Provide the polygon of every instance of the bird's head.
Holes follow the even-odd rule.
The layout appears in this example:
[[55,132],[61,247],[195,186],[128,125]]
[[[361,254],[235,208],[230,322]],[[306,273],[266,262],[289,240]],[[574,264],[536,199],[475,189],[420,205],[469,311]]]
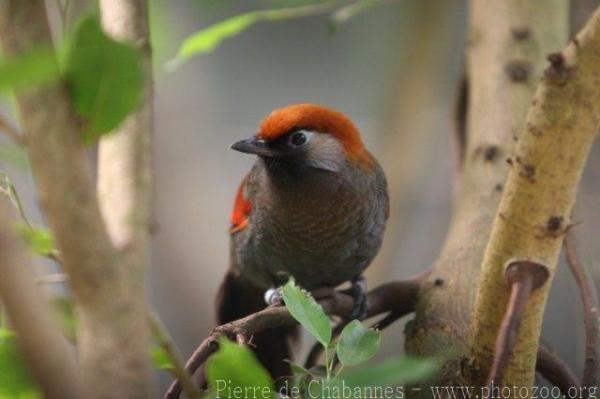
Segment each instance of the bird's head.
[[364,146],[358,130],[351,120],[338,111],[322,106],[311,104],[296,104],[275,110],[263,120],[257,132],[253,137],[234,143],[230,148],[242,152],[257,155],[270,165],[275,165],[287,168],[303,169],[307,167],[335,172],[349,164],[355,165],[368,170],[372,169],[371,159]]

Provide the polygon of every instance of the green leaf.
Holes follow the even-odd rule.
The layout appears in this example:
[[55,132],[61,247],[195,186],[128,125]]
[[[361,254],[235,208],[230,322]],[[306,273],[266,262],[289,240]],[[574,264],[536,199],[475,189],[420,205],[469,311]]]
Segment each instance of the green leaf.
[[167,353],[162,347],[158,345],[151,346],[151,356],[154,367],[158,369],[173,369],[173,365]]
[[39,49],[17,57],[0,60],[0,92],[4,93],[11,90],[27,88],[36,85],[53,81],[59,77],[59,68],[52,49]]
[[401,385],[411,384],[424,381],[432,377],[437,369],[437,364],[432,360],[404,356],[389,359],[377,364],[371,366],[365,367],[343,373],[333,381],[335,385],[342,381],[347,385],[353,387],[378,386]]
[[29,250],[34,253],[44,256],[55,254],[58,252],[55,246],[54,238],[52,233],[48,228],[32,226],[26,223],[18,223],[16,226],[18,232],[24,239]]
[[239,34],[252,25],[265,17],[264,12],[255,11],[233,17],[213,25],[196,33],[185,39],[180,48],[176,59],[171,62],[171,67],[195,54],[207,53],[213,50],[224,40]]
[[339,359],[344,366],[355,365],[366,361],[373,357],[379,349],[381,337],[378,331],[365,327],[359,320],[354,320],[344,327],[337,343],[336,350]]
[[0,328],[0,397],[26,399],[41,398],[41,394],[37,388],[18,347],[18,340],[15,334],[11,331],[5,328]]
[[138,104],[142,96],[144,77],[142,69],[140,53],[130,45],[116,41],[105,35],[96,16],[91,16],[86,18],[78,25],[67,56],[66,69],[66,78],[76,111],[84,118],[87,124],[84,137],[88,143],[92,142],[102,135],[116,128]]
[[53,297],[50,302],[58,322],[62,328],[62,331],[65,336],[70,342],[75,343],[77,339],[78,321],[76,317],[72,300],[66,297]]
[[271,379],[268,373],[258,361],[250,349],[244,346],[237,345],[222,337],[219,342],[219,351],[208,359],[206,371],[209,385],[219,398],[253,397],[254,398],[274,398]]
[[321,307],[314,299],[311,295],[297,286],[291,277],[288,282],[283,288],[283,297],[286,307],[291,314],[302,326],[308,330],[310,334],[318,340],[323,346],[327,347],[331,340],[332,332],[330,320]]
[[256,23],[268,20],[273,21],[317,15],[330,11],[337,2],[333,1],[331,2],[318,3],[300,6],[254,11],[238,15],[217,23],[199,31],[186,38],[182,44],[175,59],[168,63],[168,67],[172,69],[177,66],[182,62],[194,55],[207,53],[215,49],[223,41],[228,38],[238,35]]

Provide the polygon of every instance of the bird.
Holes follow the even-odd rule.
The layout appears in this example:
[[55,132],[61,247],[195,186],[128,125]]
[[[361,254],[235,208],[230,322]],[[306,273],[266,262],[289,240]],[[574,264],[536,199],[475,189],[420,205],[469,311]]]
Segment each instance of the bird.
[[[257,156],[254,164],[239,186],[235,198],[230,227],[230,266],[218,291],[216,303],[217,323],[222,324],[247,316],[266,307],[265,291],[284,285],[291,276],[303,289],[310,290],[323,287],[335,287],[350,281],[355,304],[351,317],[362,318],[367,311],[366,288],[363,273],[376,255],[382,243],[385,227],[389,214],[389,201],[385,174],[377,160],[366,149],[358,129],[348,117],[335,109],[310,103],[300,103],[276,109],[263,119],[256,133],[250,138],[238,141],[231,145],[232,150]],[[275,380],[290,376],[290,365],[283,359],[292,359],[291,342],[296,333],[296,327],[282,327],[258,333],[252,341],[257,357]]]

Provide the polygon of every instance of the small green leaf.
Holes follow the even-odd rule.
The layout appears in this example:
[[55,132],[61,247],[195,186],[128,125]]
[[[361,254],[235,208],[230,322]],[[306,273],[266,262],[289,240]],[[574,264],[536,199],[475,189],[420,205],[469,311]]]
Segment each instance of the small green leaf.
[[5,398],[21,398],[26,399],[41,398],[41,395],[35,384],[18,346],[18,339],[13,332],[5,328],[0,328],[0,397]]
[[286,307],[293,317],[317,339],[323,346],[327,347],[331,340],[332,332],[330,320],[321,307],[314,299],[311,295],[297,286],[291,277],[288,282],[283,288],[283,297]]
[[177,56],[173,60],[168,63],[168,68],[172,69],[187,59],[194,55],[207,53],[213,50],[223,41],[228,38],[238,35],[256,23],[263,21],[276,21],[321,14],[329,11],[336,5],[335,1],[327,2],[290,7],[260,10],[238,15],[217,23],[199,31],[186,38],[180,47]]
[[24,239],[29,250],[34,253],[44,256],[46,256],[57,253],[52,232],[48,228],[32,226],[26,223],[18,223],[16,226],[19,233]]
[[405,385],[425,381],[433,376],[437,369],[437,364],[432,360],[404,356],[389,359],[377,364],[371,366],[365,367],[343,373],[335,379],[334,384],[339,383],[343,380],[346,385],[351,386],[374,386]]
[[0,61],[0,92],[4,93],[11,90],[25,88],[55,80],[59,77],[59,68],[54,54],[51,49],[39,49],[17,57],[6,59]]
[[158,369],[163,369],[168,370],[173,368],[173,365],[168,355],[162,347],[157,345],[151,346],[151,356],[154,367]]
[[116,128],[138,104],[142,95],[144,80],[140,53],[130,45],[113,40],[104,33],[96,16],[89,16],[78,25],[67,56],[66,69],[66,78],[76,111],[87,121],[87,127],[84,137],[89,144],[100,136]]
[[337,343],[336,350],[339,359],[344,366],[355,365],[366,361],[373,357],[379,349],[381,337],[378,331],[365,327],[359,320],[352,320],[343,330]]
[[268,373],[258,361],[250,349],[244,346],[237,345],[223,338],[219,341],[219,351],[208,359],[206,371],[209,385],[217,397],[224,398],[252,397],[255,398],[274,398],[271,379]]

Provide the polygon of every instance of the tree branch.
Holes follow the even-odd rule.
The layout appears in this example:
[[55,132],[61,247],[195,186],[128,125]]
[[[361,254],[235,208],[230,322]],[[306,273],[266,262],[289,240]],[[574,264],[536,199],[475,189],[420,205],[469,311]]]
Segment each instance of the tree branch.
[[148,259],[148,249],[151,206],[151,145],[153,88],[151,54],[148,20],[147,0],[100,0],[99,5],[103,27],[107,34],[116,40],[126,42],[137,48],[142,53],[142,64],[145,78],[144,95],[138,108],[114,131],[100,139],[98,154],[98,196],[101,212],[113,246],[117,249],[120,263],[120,283],[125,289],[120,293],[127,306],[128,329],[127,334],[136,340],[130,342],[127,349],[138,361],[135,368],[122,365],[122,378],[136,383],[137,387],[135,395],[139,397],[151,397],[153,373],[149,358],[150,336],[146,316],[146,277],[145,272]]
[[0,298],[7,311],[12,324],[17,331],[21,348],[35,377],[47,398],[58,398],[77,399],[85,396],[75,359],[51,314],[30,272],[30,264],[21,241],[16,238],[10,227],[15,223],[9,215],[12,207],[6,197],[0,195],[0,263]]
[[[251,336],[265,330],[297,324],[295,320],[284,306],[270,306],[262,310],[235,321],[216,327],[194,352],[186,364],[186,370],[191,376],[218,348],[218,340],[222,335],[241,343],[246,343]],[[393,311],[398,312],[407,312],[407,309],[414,309],[419,293],[422,287],[423,274],[411,280],[394,282],[385,284],[371,291],[368,295],[370,306],[367,317],[372,317],[384,313]],[[351,296],[328,288],[315,291],[313,295],[322,307],[326,314],[344,317],[350,315],[353,307],[353,300]],[[165,394],[165,399],[171,399],[178,398],[181,392],[181,387],[178,381],[174,381]]]
[[568,264],[579,288],[584,313],[585,335],[585,364],[583,373],[582,384],[585,387],[591,387],[600,385],[600,320],[599,315],[600,309],[600,305],[592,277],[579,260],[573,240],[572,232],[568,232],[564,240],[564,247]]
[[549,382],[558,387],[565,396],[568,397],[568,392],[570,387],[579,387],[580,383],[579,379],[569,367],[558,355],[542,345],[540,345],[537,356],[536,367],[536,371],[542,375]]
[[534,383],[535,357],[537,352],[544,309],[563,238],[567,228],[579,181],[590,149],[600,127],[600,94],[596,84],[600,47],[600,10],[597,10],[583,29],[562,52],[551,54],[548,58],[550,63],[539,86],[526,119],[525,127],[520,136],[506,185],[493,226],[481,269],[480,280],[471,324],[470,345],[477,366],[484,370],[490,370],[493,356],[491,349],[501,322],[509,295],[503,275],[507,263],[522,260],[536,263],[547,268],[551,275],[547,284],[533,292],[526,308],[513,351],[513,355],[506,370],[505,383],[510,386],[529,387]]

